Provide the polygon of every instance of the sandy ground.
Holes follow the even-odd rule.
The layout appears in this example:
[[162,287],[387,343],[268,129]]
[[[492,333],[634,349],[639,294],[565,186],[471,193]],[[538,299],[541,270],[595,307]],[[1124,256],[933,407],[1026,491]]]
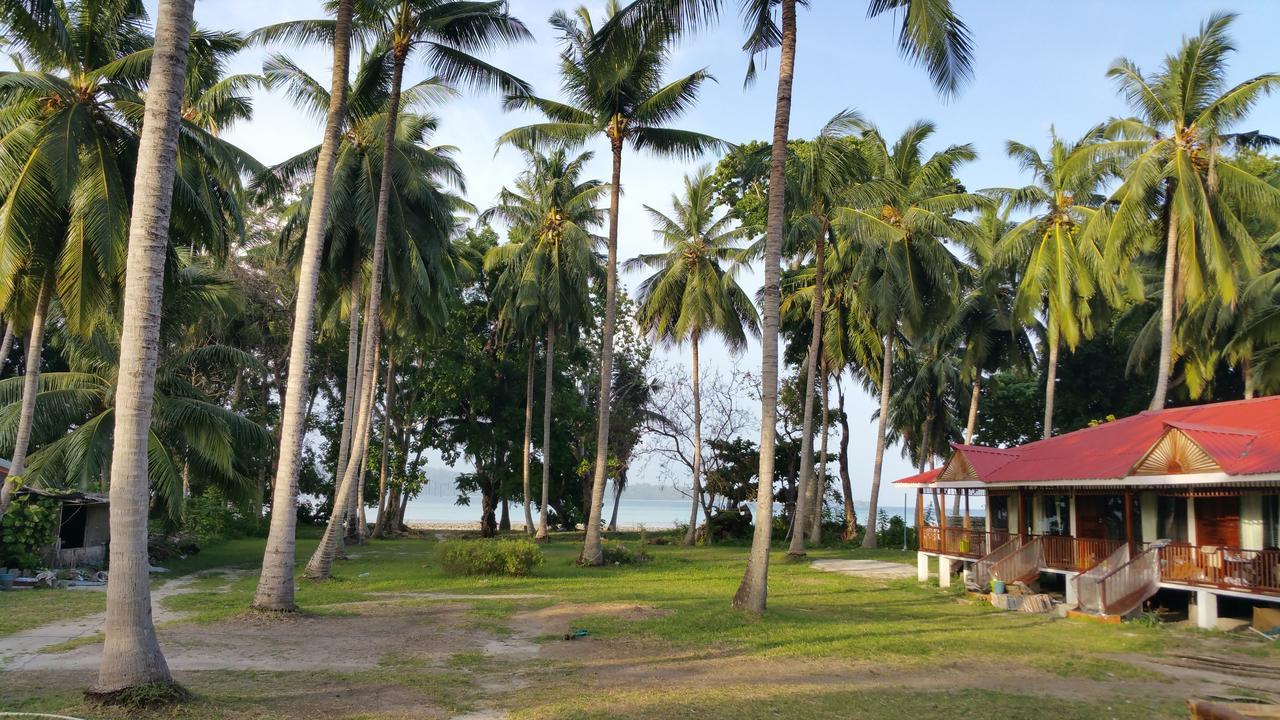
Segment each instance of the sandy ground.
[[[606,614],[629,618],[657,617],[669,611],[632,603],[543,605],[547,596],[531,594],[382,593],[376,598],[334,607],[335,614],[271,618],[247,615],[207,624],[190,623],[159,605],[160,599],[191,590],[191,577],[168,581],[154,593],[161,642],[174,675],[205,697],[238,698],[251,709],[219,712],[218,717],[315,719],[325,717],[427,718],[431,720],[502,720],[508,709],[521,706],[520,691],[553,682],[578,692],[622,689],[696,694],[707,686],[806,687],[839,691],[893,687],[937,691],[974,687],[1055,698],[1165,698],[1179,702],[1190,696],[1221,696],[1243,688],[1265,697],[1280,698],[1280,666],[1223,660],[1214,656],[1117,658],[1157,673],[1150,680],[1059,677],[1029,667],[936,665],[916,669],[884,668],[872,660],[773,658],[722,648],[689,649],[634,638],[561,640],[581,616]],[[93,641],[60,653],[41,652],[42,647],[95,634],[103,619],[96,616],[0,639],[5,681],[26,687],[80,689],[100,658],[101,644]],[[479,623],[470,608],[494,600],[528,604],[498,625]],[[464,698],[451,703],[447,694],[460,671],[468,677]],[[864,566],[832,566],[830,572],[887,573],[875,563]],[[284,682],[280,673],[303,672],[307,682]],[[458,669],[459,658],[487,658]]]
[[814,560],[809,566],[817,570],[847,575],[855,577],[882,579],[903,579],[916,577],[916,567],[900,563],[870,560],[834,559]]

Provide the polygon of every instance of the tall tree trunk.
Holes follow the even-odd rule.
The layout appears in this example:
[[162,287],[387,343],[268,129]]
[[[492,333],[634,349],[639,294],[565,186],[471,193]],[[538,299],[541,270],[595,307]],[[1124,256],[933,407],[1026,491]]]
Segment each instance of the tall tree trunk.
[[539,516],[536,539],[541,541],[548,539],[548,517],[551,450],[551,422],[553,391],[554,350],[556,333],[554,325],[549,323],[547,328],[544,393],[541,494]]
[[1247,355],[1242,360],[1241,365],[1244,387],[1244,399],[1250,399],[1254,398],[1256,393],[1255,382],[1255,375],[1252,362],[1252,348],[1250,348]]
[[817,544],[821,543],[822,517],[822,512],[825,502],[826,472],[828,461],[829,424],[830,420],[829,403],[829,376],[824,359],[822,370],[821,400],[822,404],[821,427],[822,436],[819,457],[818,470],[813,483],[813,491],[811,495],[811,522],[809,540],[810,544]]
[[1162,286],[1160,335],[1161,343],[1156,385],[1149,410],[1159,410],[1165,408],[1170,373],[1172,368],[1172,341],[1175,307],[1177,257],[1179,237],[1176,219],[1171,210],[1168,214],[1168,225],[1164,271]]
[[746,570],[733,600],[733,606],[755,613],[761,613],[766,609],[769,553],[771,539],[778,386],[778,350],[781,247],[785,205],[785,166],[797,37],[796,20],[796,0],[781,0],[781,29],[779,71],[771,151],[762,311],[761,432],[757,503],[752,546]]
[[125,689],[172,681],[156,635],[152,617],[147,546],[149,491],[148,452],[163,296],[165,264],[169,240],[169,226],[188,47],[195,0],[162,0],[159,5],[154,49],[139,145],[129,236],[123,307],[127,309],[122,323],[110,491],[110,558],[111,580],[108,586],[104,642],[98,678],[92,693],[111,696]]
[[601,336],[601,355],[595,461],[590,502],[586,524],[584,541],[579,563],[583,565],[598,566],[604,562],[601,540],[601,516],[607,474],[612,375],[617,305],[616,295],[620,184],[624,137],[621,119],[615,116],[609,130],[612,153],[612,169],[610,193],[610,208],[605,291],[605,315]]
[[691,335],[692,364],[693,422],[694,443],[693,452],[693,464],[690,521],[688,529],[683,540],[683,545],[692,546],[696,540],[697,519],[701,496],[702,456],[700,374],[699,351],[700,332],[695,330]]
[[534,389],[534,375],[535,342],[531,339],[528,354],[526,376],[526,390],[525,421],[522,452],[522,470],[523,504],[526,534],[532,535],[535,531],[532,518],[531,503],[531,486],[530,475],[532,418],[533,414],[532,397]]
[[[392,172],[404,67],[410,46],[400,41],[392,49],[393,62],[390,95],[387,104],[375,222],[375,239],[372,251],[370,287],[366,308],[364,338],[362,342],[360,376],[362,405],[352,441],[351,459],[345,471],[338,497],[349,498],[354,497],[354,484],[362,478],[363,470],[355,464],[358,459],[362,464],[367,447],[371,423],[379,349],[380,315],[386,240],[389,224],[390,198],[392,191]],[[308,563],[306,577],[313,579],[327,579],[331,574],[331,566],[336,553],[342,519],[340,503],[336,503],[334,513],[323,537]],[[354,451],[358,444],[361,452]]]
[[857,528],[857,517],[852,496],[851,479],[848,458],[850,435],[850,430],[847,415],[845,411],[845,398],[842,385],[842,372],[836,375],[836,385],[840,412],[841,434],[838,465],[842,488],[845,522],[845,539],[851,540],[856,536]]
[[813,480],[813,442],[815,393],[814,388],[821,346],[824,299],[823,277],[825,261],[825,243],[827,228],[824,220],[815,244],[815,276],[814,297],[812,302],[811,335],[807,356],[804,380],[804,402],[800,465],[796,502],[797,531],[792,534],[788,555],[793,558],[805,556],[806,532],[810,509],[811,484]]
[[889,410],[893,356],[894,334],[892,330],[885,335],[882,365],[881,392],[875,455],[873,470],[872,483],[866,527],[862,548],[877,548],[877,541],[875,524],[878,516],[878,496],[882,474]]
[[356,262],[357,267],[351,290],[351,299],[350,304],[343,416],[337,462],[333,472],[335,494],[341,472],[345,469],[351,444],[351,435],[355,422],[356,400],[359,395],[358,376],[360,310],[362,299],[359,268]]
[[1060,341],[1056,326],[1051,318],[1048,334],[1048,357],[1046,371],[1045,402],[1042,438],[1047,439],[1053,435],[1053,425],[1054,403],[1056,391],[1056,380]]
[[970,445],[972,443],[976,428],[980,398],[981,376],[981,372],[976,373],[972,384],[971,399],[968,414],[968,418],[965,435],[965,444]]
[[619,476],[615,478],[614,487],[613,507],[611,513],[611,518],[607,529],[611,532],[617,532],[618,528],[617,521],[621,496],[624,490],[626,481],[626,469],[624,468],[619,471]]
[[14,449],[10,462],[9,471],[3,484],[0,488],[0,518],[7,509],[13,493],[25,472],[25,461],[29,447],[39,383],[42,346],[47,325],[48,308],[53,290],[53,270],[48,270],[41,284],[27,344],[22,396]]
[[11,353],[11,348],[15,330],[14,321],[10,318],[5,324],[5,329],[3,337],[3,341],[0,341],[0,377],[4,377],[9,357]]
[[501,509],[500,512],[498,528],[500,532],[508,532],[511,530],[511,526],[509,512],[509,503],[507,498],[502,498],[500,505]]
[[384,510],[384,504],[387,491],[389,447],[392,441],[393,407],[395,392],[394,358],[388,352],[388,361],[384,387],[383,432],[381,448],[378,502],[379,510],[377,523],[374,533],[375,537],[381,537],[380,531],[383,526]]
[[307,383],[316,296],[330,206],[331,184],[346,102],[353,0],[338,0],[334,37],[330,100],[323,137],[313,181],[312,196],[302,257],[289,356],[289,374],[285,395],[281,439],[274,482],[270,530],[253,607],[264,610],[291,611],[296,610],[294,572],[296,545],[296,505],[299,465],[305,431],[303,400],[307,395]]

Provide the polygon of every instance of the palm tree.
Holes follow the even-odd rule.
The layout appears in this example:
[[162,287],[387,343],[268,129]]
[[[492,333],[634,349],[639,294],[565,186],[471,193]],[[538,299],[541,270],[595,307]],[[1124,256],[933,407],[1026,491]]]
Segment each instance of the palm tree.
[[[6,18],[18,46],[40,68],[0,73],[0,100],[6,109],[0,134],[0,305],[8,318],[23,320],[28,335],[24,395],[11,461],[11,473],[0,492],[0,513],[23,474],[29,449],[42,351],[50,316],[58,311],[71,331],[86,335],[118,295],[135,168],[128,160],[137,152],[141,94],[153,53],[141,5],[107,0],[51,1],[46,12],[25,12],[18,3]],[[182,122],[178,141],[180,157],[171,227],[174,242],[223,256],[239,228],[239,175],[254,171],[257,165],[242,152],[193,123]],[[239,46],[222,42],[219,35],[196,31],[190,39],[194,52],[216,66],[216,59]]]
[[298,479],[305,426],[307,381],[310,370],[310,344],[315,312],[315,304],[331,198],[331,184],[345,113],[352,19],[353,0],[338,0],[332,32],[333,62],[329,100],[322,143],[316,161],[312,187],[313,201],[310,205],[301,262],[290,347],[288,376],[281,420],[280,445],[274,482],[270,527],[253,607],[260,610],[292,612],[296,610],[293,570],[295,565]]
[[[531,37],[522,23],[507,13],[505,0],[478,3],[467,0],[386,0],[373,6],[366,24],[374,27],[389,46],[392,60],[391,89],[387,104],[378,187],[367,318],[379,318],[387,237],[390,224],[392,175],[404,72],[410,52],[419,48],[438,77],[450,82],[498,88],[508,93],[526,93],[530,90],[523,81],[476,58],[472,53],[500,43],[513,42]],[[327,578],[338,546],[343,513],[355,491],[362,457],[351,451],[336,494],[337,501],[326,532],[308,564],[307,575],[312,578]],[[358,413],[352,443],[367,444],[373,406],[379,322],[366,322],[360,362]]]
[[[844,200],[842,196],[854,182],[864,178],[865,161],[851,137],[867,125],[855,111],[846,110],[833,116],[813,140],[799,147],[790,161],[794,169],[793,209],[789,222],[790,231],[802,245],[811,240],[814,261],[811,286],[806,287],[810,311],[810,339],[805,365],[803,422],[800,465],[795,512],[797,518],[807,518],[822,500],[816,483],[811,486],[813,471],[813,428],[815,391],[824,329],[823,316],[826,303],[825,273],[828,251],[827,242],[832,233],[833,218]],[[805,555],[805,532],[792,532],[788,555],[793,558]]]
[[1193,305],[1216,295],[1231,306],[1236,301],[1240,278],[1258,273],[1259,250],[1243,222],[1249,215],[1280,212],[1280,191],[1220,155],[1226,129],[1243,120],[1261,97],[1280,87],[1280,73],[1265,73],[1228,88],[1226,84],[1227,61],[1235,49],[1228,31],[1236,15],[1218,12],[1207,19],[1196,36],[1185,39],[1176,53],[1166,57],[1159,72],[1145,76],[1133,61],[1120,58],[1108,72],[1139,117],[1113,122],[1111,130],[1124,136],[1130,147],[1139,144],[1139,150],[1125,171],[1125,181],[1115,194],[1118,205],[1107,241],[1108,251],[1127,257],[1137,253],[1151,238],[1152,218],[1164,237],[1164,269],[1161,291],[1159,366],[1150,409],[1164,408],[1174,356],[1174,323],[1183,302]]
[[1029,145],[1013,141],[1007,142],[1007,153],[1033,175],[1034,183],[1021,188],[992,190],[995,195],[1007,197],[1011,209],[1032,211],[1033,215],[1010,229],[998,243],[994,264],[1003,267],[1018,265],[1021,277],[1013,309],[1019,321],[1030,324],[1044,306],[1046,331],[1045,356],[1046,375],[1043,438],[1052,436],[1056,373],[1060,346],[1063,341],[1073,352],[1082,339],[1092,336],[1092,298],[1101,288],[1107,298],[1116,298],[1125,285],[1121,268],[1107,267],[1101,240],[1106,218],[1099,189],[1116,168],[1113,162],[1098,159],[1102,128],[1093,128],[1076,142],[1064,141],[1051,131],[1051,144],[1046,158]]
[[187,54],[195,0],[161,0],[138,151],[125,275],[119,380],[115,395],[115,425],[110,490],[110,557],[112,581],[108,587],[104,643],[98,678],[92,693],[108,697],[130,688],[173,683],[153,625],[148,572],[148,453],[166,258],[169,247],[169,217],[173,198]]
[[597,252],[604,239],[591,232],[605,218],[598,201],[609,187],[597,180],[579,180],[593,154],[588,151],[571,157],[563,147],[542,155],[529,146],[523,148],[529,168],[517,179],[514,190],[502,189],[497,205],[480,216],[482,223],[497,217],[509,225],[511,242],[488,251],[485,263],[490,270],[501,269],[494,293],[504,301],[500,319],[505,329],[515,331],[529,339],[526,396],[526,440],[522,454],[527,532],[534,532],[529,506],[529,450],[531,438],[534,338],[545,329],[545,357],[541,497],[536,539],[548,538],[548,506],[550,497],[551,415],[556,337],[574,337],[591,312],[589,288],[603,277]]
[[[189,342],[203,319],[228,317],[240,309],[234,286],[201,263],[183,265],[166,278],[152,419],[148,441],[148,474],[156,496],[155,506],[171,520],[178,520],[183,508],[183,487],[179,467],[188,466],[196,478],[216,487],[229,499],[247,499],[252,483],[243,459],[258,456],[270,447],[270,436],[257,424],[228,409],[202,384],[190,382],[189,377],[214,378],[232,368],[262,369],[260,363],[249,353],[224,345]],[[103,475],[110,466],[115,415],[113,396],[119,378],[120,334],[112,322],[94,330],[88,340],[68,331],[55,331],[52,342],[69,364],[69,371],[42,373],[36,399],[37,417],[32,438],[41,445],[29,457],[27,482],[39,487],[91,488],[106,484]],[[0,382],[0,438],[12,439],[18,419],[23,381],[15,377]]]
[[[943,241],[972,242],[976,230],[972,223],[955,217],[956,213],[977,210],[990,203],[986,197],[966,192],[955,178],[956,169],[977,157],[971,145],[954,145],[925,158],[922,146],[936,130],[931,122],[919,122],[907,128],[891,149],[877,130],[869,130],[862,139],[872,179],[853,188],[853,206],[840,211],[836,231],[849,237],[848,250],[858,256],[851,276],[860,286],[860,298],[883,342],[876,454],[873,469],[869,519],[876,517],[891,394],[895,343],[900,336],[909,339],[925,338],[931,327],[938,324],[952,311],[958,279],[958,260],[945,246]],[[875,533],[869,529],[862,545],[870,549],[876,547]]]
[[704,334],[717,333],[734,352],[746,347],[747,332],[758,334],[758,317],[750,298],[739,286],[735,278],[736,264],[743,250],[733,244],[741,234],[732,226],[733,220],[727,213],[716,218],[717,203],[714,180],[709,167],[702,167],[694,176],[685,176],[683,196],[672,196],[673,218],[650,207],[645,207],[667,249],[664,253],[642,255],[627,262],[623,269],[630,271],[646,266],[657,270],[641,284],[638,298],[640,323],[660,341],[676,345],[690,341],[692,356],[693,423],[693,472],[690,522],[683,543],[691,546],[696,538],[697,515],[701,500],[702,455],[699,344]]
[[[599,397],[608,398],[612,383],[613,346],[617,311],[617,248],[622,155],[626,144],[664,156],[691,158],[724,143],[705,134],[663,127],[684,113],[696,100],[699,89],[711,76],[703,69],[664,85],[661,78],[669,59],[672,37],[663,33],[649,33],[638,43],[619,36],[620,45],[599,53],[592,48],[597,36],[588,10],[580,8],[574,17],[557,11],[550,22],[562,35],[561,64],[562,89],[569,102],[561,102],[528,95],[510,95],[506,107],[539,110],[549,121],[514,129],[501,136],[499,143],[556,144],[580,144],[601,135],[608,139],[612,155],[609,223]],[[608,460],[609,402],[599,403],[591,505],[580,563],[597,566],[603,563],[600,526]],[[618,10],[616,0],[611,0],[605,14],[611,18]]]
[[[797,37],[796,18],[797,0],[738,0],[749,36],[743,48],[753,57],[748,67],[748,80],[755,77],[754,57],[777,47],[780,53],[770,160],[768,210],[764,254],[764,276],[762,316],[761,431],[757,508],[772,508],[777,414],[777,377],[781,260],[785,215],[784,184]],[[971,73],[972,55],[968,29],[952,9],[950,0],[870,0],[868,17],[892,14],[900,17],[898,40],[900,53],[926,68],[936,87],[946,94],[955,93]],[[625,37],[678,30],[693,30],[716,19],[727,0],[636,0],[606,26],[597,44],[608,48],[615,34]],[[733,605],[755,613],[764,612],[767,600],[768,555],[772,532],[771,523],[756,522],[749,562]]]

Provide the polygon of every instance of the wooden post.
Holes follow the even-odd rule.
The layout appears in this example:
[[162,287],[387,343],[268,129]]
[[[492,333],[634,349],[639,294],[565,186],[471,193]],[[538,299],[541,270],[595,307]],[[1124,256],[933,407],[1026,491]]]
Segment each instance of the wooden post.
[[917,489],[916,516],[916,524],[918,536],[918,542],[923,550],[924,511],[923,506],[924,489],[921,487]]
[[1018,535],[1021,540],[1026,540],[1026,535],[1027,519],[1025,513],[1024,491],[1019,487],[1017,496],[1018,504]]
[[1133,521],[1132,512],[1133,496],[1132,491],[1126,490],[1124,494],[1124,507],[1125,529],[1126,541],[1129,547],[1130,557],[1133,558],[1136,548],[1133,531]]
[[968,489],[960,491],[964,493],[964,527],[967,531],[971,528],[970,505],[970,495]]

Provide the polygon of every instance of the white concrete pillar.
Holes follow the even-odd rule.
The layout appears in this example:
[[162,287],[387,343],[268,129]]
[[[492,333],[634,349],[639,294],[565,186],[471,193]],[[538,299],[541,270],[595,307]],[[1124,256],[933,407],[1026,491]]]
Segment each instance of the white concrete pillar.
[[929,575],[929,555],[923,552],[917,552],[917,578],[919,582],[927,582]]
[[1207,590],[1196,590],[1196,612],[1195,619],[1198,628],[1213,630],[1217,628],[1218,612],[1218,606],[1217,595]]
[[1076,497],[1073,491],[1069,498],[1069,533],[1072,538],[1078,537],[1077,528]]
[[1188,543],[1194,545],[1198,545],[1196,527],[1195,502],[1195,497],[1187,497],[1187,525]]
[[1149,543],[1158,539],[1158,495],[1154,490],[1140,493],[1140,509],[1142,538],[1144,543]]
[[1079,603],[1078,596],[1076,579],[1078,575],[1072,574],[1068,574],[1065,579],[1065,602],[1068,607],[1078,607]]
[[950,587],[952,576],[952,567],[953,561],[949,558],[939,556],[939,587],[944,588]]
[[1257,494],[1246,494],[1241,496],[1241,518],[1240,539],[1242,548],[1248,550],[1261,550],[1263,546],[1263,523],[1262,496]]

